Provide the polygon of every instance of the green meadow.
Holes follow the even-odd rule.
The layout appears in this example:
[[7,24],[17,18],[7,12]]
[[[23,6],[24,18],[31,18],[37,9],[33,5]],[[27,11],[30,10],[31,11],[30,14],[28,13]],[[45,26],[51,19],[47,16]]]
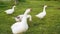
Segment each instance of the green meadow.
[[[28,20],[29,29],[23,34],[60,34],[60,2],[58,1],[31,1],[33,0],[29,1],[27,0],[26,2],[22,2],[16,5],[15,10],[15,12],[13,14],[9,15],[7,15],[4,11],[8,9],[12,8],[12,7],[14,3],[13,2],[9,3],[9,2],[4,3],[0,3],[0,34],[12,34],[11,28],[10,28],[12,24],[14,24],[16,22],[13,17],[17,16],[24,13],[27,8],[32,8],[32,11],[29,13],[32,17],[32,22],[31,22]],[[47,13],[45,17],[42,19],[37,18],[35,15],[43,11],[43,6],[46,5],[47,5],[46,12]]]

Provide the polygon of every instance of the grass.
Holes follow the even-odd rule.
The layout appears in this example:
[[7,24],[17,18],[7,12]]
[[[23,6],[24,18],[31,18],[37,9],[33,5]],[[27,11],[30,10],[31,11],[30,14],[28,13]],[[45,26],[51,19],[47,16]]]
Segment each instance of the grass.
[[[32,16],[32,20],[33,18],[32,22],[29,22],[28,20],[29,29],[27,30],[28,31],[23,34],[60,34],[60,3],[57,1],[29,1],[27,2],[18,4],[17,6],[16,4],[15,12],[11,15],[7,15],[4,11],[12,7],[12,6],[1,7],[0,10],[0,34],[12,34],[11,29],[10,28],[13,23],[15,23],[15,22],[14,18],[11,18],[20,14],[23,14],[25,10],[26,9],[30,7],[32,8],[32,11],[30,13]],[[43,19],[40,19],[34,16],[40,12],[42,12],[43,6],[45,4],[48,6],[46,10],[47,14]]]

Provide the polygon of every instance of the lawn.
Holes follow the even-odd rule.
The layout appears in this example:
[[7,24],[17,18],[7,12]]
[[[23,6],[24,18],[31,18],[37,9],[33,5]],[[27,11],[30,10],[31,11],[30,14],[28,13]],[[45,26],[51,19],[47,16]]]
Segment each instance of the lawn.
[[[11,29],[12,28],[10,28],[13,23],[15,23],[15,22],[14,18],[11,17],[14,17],[20,14],[23,14],[26,9],[30,7],[31,9],[32,7],[32,11],[30,13],[32,16],[32,22],[28,21],[29,29],[27,30],[28,31],[23,34],[60,34],[60,2],[56,1],[28,1],[24,3],[20,3],[16,5],[15,12],[13,14],[9,15],[7,15],[4,11],[12,7],[12,5],[8,5],[1,7],[0,5],[0,34],[12,34]],[[47,15],[42,19],[36,18],[38,17],[34,16],[40,12],[42,12],[43,8],[43,7],[45,4],[49,7],[46,8]]]

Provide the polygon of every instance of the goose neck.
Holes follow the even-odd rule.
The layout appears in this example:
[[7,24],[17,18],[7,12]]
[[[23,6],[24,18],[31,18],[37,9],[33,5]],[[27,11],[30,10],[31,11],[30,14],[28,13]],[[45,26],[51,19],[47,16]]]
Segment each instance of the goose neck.
[[13,5],[12,9],[16,8],[14,7]]
[[21,21],[23,22],[21,23],[27,23],[27,16],[25,15],[23,15],[23,17]]
[[44,7],[43,10],[43,12],[45,12],[45,8],[47,7]]
[[23,16],[22,21],[23,23],[27,23],[27,16],[30,11],[25,11],[24,15]]

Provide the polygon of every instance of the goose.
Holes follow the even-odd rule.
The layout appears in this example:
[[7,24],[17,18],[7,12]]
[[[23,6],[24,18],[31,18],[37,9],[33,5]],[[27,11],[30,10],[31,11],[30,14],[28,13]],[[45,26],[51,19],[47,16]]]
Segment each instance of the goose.
[[44,11],[36,15],[35,16],[41,19],[44,18],[45,14],[46,15],[45,7],[46,9],[47,5],[44,5],[43,10]]
[[[22,20],[21,18],[21,23],[20,21],[15,23],[11,26],[12,33],[15,34],[20,34],[27,31],[29,27],[28,28],[27,20],[27,16],[30,11],[26,11],[24,14]],[[30,10],[30,9],[29,8],[29,10]]]
[[[23,17],[23,15],[17,15],[19,16],[15,17],[15,21],[17,21],[18,22],[19,20],[20,22]],[[32,21],[32,16],[31,15],[27,15],[27,18],[29,18],[29,21]]]
[[[15,17],[15,21],[17,21],[18,22],[19,20],[20,22],[23,17],[23,13],[22,15],[17,15],[19,16]],[[29,18],[29,21],[32,21],[32,16],[31,15],[27,15],[27,18]],[[30,11],[30,9],[26,9],[26,11]]]
[[14,8],[17,6],[13,6],[12,9],[9,9],[5,11],[7,15],[8,14],[12,14],[14,12]]

